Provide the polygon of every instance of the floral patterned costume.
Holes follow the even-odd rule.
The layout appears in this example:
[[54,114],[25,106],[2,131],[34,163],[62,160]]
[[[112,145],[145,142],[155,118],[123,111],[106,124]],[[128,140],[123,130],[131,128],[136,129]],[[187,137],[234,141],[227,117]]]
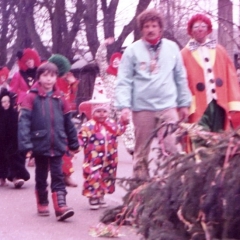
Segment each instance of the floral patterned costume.
[[117,150],[118,146],[117,137],[123,134],[126,128],[126,125],[120,122],[117,123],[113,120],[107,118],[105,122],[101,123],[92,119],[82,125],[79,135],[80,144],[84,147],[84,155],[83,172],[83,176],[85,180],[83,186],[83,190],[82,194],[87,197],[92,198],[98,198],[102,197],[105,193],[113,193],[115,190],[115,180],[117,168],[118,160],[118,154]]
[[[107,49],[105,44],[104,43],[99,46],[99,47],[96,54],[96,60],[100,70],[100,75],[103,81],[105,89],[106,89],[107,96],[110,100],[110,118],[111,118],[115,119],[120,117],[120,112],[118,112],[114,106],[115,94],[115,88],[117,76],[108,73],[106,70],[108,68],[107,55]],[[129,123],[130,124],[128,124],[125,132],[122,136],[123,142],[128,152],[133,153],[134,148],[135,144],[134,127],[132,120],[131,118]]]

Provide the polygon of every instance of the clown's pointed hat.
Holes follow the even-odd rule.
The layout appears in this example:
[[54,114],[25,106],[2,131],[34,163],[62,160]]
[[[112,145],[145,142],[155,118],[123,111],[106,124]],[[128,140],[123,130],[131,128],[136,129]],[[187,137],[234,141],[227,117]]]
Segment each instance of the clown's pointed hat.
[[110,98],[109,100],[106,96],[106,92],[102,79],[99,77],[97,77],[95,81],[93,93],[92,98],[88,101],[82,102],[79,106],[79,112],[82,112],[90,119],[93,113],[98,109],[106,109],[108,112],[110,105]]

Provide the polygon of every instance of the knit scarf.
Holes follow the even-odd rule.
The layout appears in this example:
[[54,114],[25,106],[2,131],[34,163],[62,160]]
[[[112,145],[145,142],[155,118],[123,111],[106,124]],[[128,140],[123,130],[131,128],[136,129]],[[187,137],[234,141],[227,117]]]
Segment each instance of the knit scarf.
[[152,45],[156,45],[160,40],[160,36],[154,39],[149,40],[149,39],[144,38],[144,40]]

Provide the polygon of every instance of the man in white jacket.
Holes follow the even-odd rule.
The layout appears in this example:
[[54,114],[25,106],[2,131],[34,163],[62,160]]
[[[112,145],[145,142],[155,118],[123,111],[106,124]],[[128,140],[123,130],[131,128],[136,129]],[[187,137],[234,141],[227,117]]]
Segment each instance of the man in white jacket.
[[[125,50],[119,67],[116,91],[116,100],[115,104],[125,118],[129,117],[131,110],[133,113],[133,121],[135,129],[135,133],[136,143],[134,151],[133,175],[137,178],[145,179],[149,177],[147,166],[148,156],[150,149],[151,140],[149,141],[154,131],[164,122],[175,122],[181,119],[186,119],[188,116],[188,110],[191,100],[191,95],[188,87],[185,70],[183,65],[180,51],[176,43],[166,39],[162,38],[163,30],[163,21],[161,16],[156,10],[146,10],[138,16],[138,24],[142,33],[142,38],[132,44]],[[165,149],[168,153],[173,154],[177,152],[175,135],[169,135],[164,139]],[[158,136],[161,141],[163,135],[163,129],[160,129]]]

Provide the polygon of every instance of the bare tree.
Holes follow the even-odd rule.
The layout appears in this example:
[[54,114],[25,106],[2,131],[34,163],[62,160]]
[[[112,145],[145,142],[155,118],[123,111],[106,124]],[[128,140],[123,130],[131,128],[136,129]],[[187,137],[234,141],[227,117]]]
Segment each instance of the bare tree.
[[8,59],[7,50],[8,47],[14,35],[15,31],[15,29],[13,25],[12,24],[13,20],[10,19],[13,18],[13,14],[14,8],[15,5],[13,0],[8,0],[10,1],[0,1],[0,26],[1,24],[0,31],[0,57],[1,55],[0,61],[0,65],[6,65]]
[[186,44],[190,37],[187,33],[187,23],[190,17],[198,12],[202,12],[200,2],[199,0],[194,0],[190,1],[186,0],[155,0],[156,7],[157,7],[164,17],[164,26],[165,24],[164,31],[164,37],[176,42],[179,46],[181,49]]
[[218,30],[218,42],[225,47],[231,57],[233,56],[233,35],[234,37],[233,30],[233,4],[231,0],[218,0],[218,21],[219,25]]
[[[151,0],[138,0],[138,3],[135,12],[134,16],[130,20],[123,28],[117,39],[113,44],[109,46],[108,51],[108,56],[111,56],[113,52],[120,51],[123,44],[128,35],[135,30],[135,39],[140,38],[136,28],[136,16],[140,13],[147,8]],[[103,18],[99,21],[103,23],[103,32],[105,38],[110,37],[115,37],[116,17],[116,13],[119,2],[119,0],[111,0],[107,6],[107,0],[101,0],[100,8],[102,12]],[[95,29],[93,30],[92,26],[96,25],[97,20],[96,15],[97,9],[97,1],[93,0],[88,0],[89,5],[86,10],[86,14],[85,18],[84,19],[87,33],[88,43],[93,42],[89,46],[91,50],[92,55],[95,56],[96,51],[99,45],[99,43]],[[87,17],[86,16],[91,16],[91,17]],[[94,20],[92,17],[94,16]]]
[[[65,55],[71,62],[75,54],[89,51],[94,58],[100,39],[112,36],[117,40],[108,48],[108,56],[115,52],[120,50],[125,40],[130,34],[134,32],[134,40],[140,39],[140,32],[136,25],[136,16],[149,6],[150,3],[155,4],[155,8],[159,8],[165,19],[165,29],[164,36],[178,43],[180,47],[184,46],[189,38],[186,33],[186,23],[190,16],[197,11],[203,11],[212,15],[211,8],[212,0],[194,0],[190,1],[186,0],[136,0],[131,8],[131,15],[127,16],[123,13],[119,13],[120,0],[21,0],[17,1],[13,0],[0,1],[0,65],[7,64],[10,68],[16,59],[15,55],[17,51],[27,47],[34,47],[40,54],[42,58],[46,59],[53,53],[59,53]],[[230,0],[218,0],[219,13],[212,17],[218,18],[221,27],[219,30],[219,40],[225,47],[230,46],[233,41],[232,14],[232,4]],[[128,20],[123,22],[119,14]],[[230,36],[226,38],[226,29]],[[121,23],[122,29],[118,28]]]

